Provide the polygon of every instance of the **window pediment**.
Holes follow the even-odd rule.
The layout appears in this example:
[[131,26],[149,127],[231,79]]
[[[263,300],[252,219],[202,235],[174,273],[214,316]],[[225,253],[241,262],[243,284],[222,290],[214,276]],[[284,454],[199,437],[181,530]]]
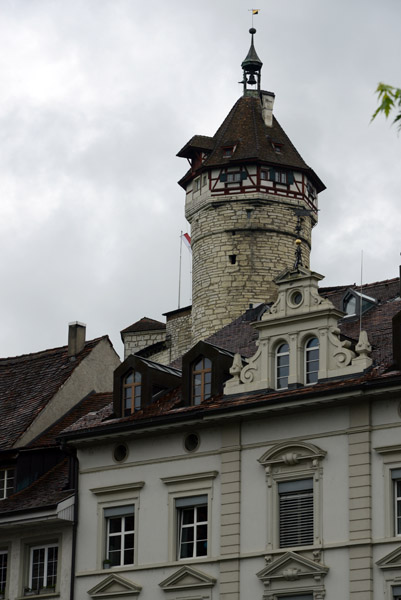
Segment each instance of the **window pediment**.
[[198,570],[188,566],[185,566],[166,579],[159,583],[159,586],[165,591],[175,591],[189,589],[211,587],[215,585],[216,579]]
[[309,443],[303,442],[295,443],[290,445],[286,442],[275,446],[273,448],[264,453],[262,457],[258,459],[259,463],[266,467],[281,466],[293,467],[305,465],[305,462],[316,462],[325,457],[326,452],[314,445]]
[[142,587],[127,579],[115,574],[108,577],[88,591],[88,595],[95,599],[100,598],[112,599],[116,598],[137,596],[142,591]]

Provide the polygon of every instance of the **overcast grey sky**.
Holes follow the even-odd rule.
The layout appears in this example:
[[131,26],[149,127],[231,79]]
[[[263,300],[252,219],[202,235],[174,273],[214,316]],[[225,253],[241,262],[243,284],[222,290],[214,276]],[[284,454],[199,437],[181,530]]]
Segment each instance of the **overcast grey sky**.
[[[108,333],[121,356],[120,330],[144,316],[156,318],[177,307],[179,234],[188,230],[184,217],[184,192],[176,183],[188,168],[185,160],[174,156],[193,134],[212,135],[241,93],[241,62],[248,52],[251,3],[244,0],[154,0],[151,4],[132,0],[3,0],[0,4],[0,192],[1,311],[0,356],[9,356],[66,344],[68,321],[85,321],[89,338]],[[320,221],[313,234],[312,268],[326,275],[325,285],[351,283],[360,279],[360,255],[364,251],[364,281],[397,277],[401,250],[400,235],[401,139],[383,118],[368,124],[377,102],[373,91],[380,80],[400,87],[401,0],[261,0],[257,5],[255,46],[263,63],[262,88],[276,93],[275,115],[307,163],[315,170],[328,188],[320,196]],[[182,307],[190,302],[189,257],[184,251]]]

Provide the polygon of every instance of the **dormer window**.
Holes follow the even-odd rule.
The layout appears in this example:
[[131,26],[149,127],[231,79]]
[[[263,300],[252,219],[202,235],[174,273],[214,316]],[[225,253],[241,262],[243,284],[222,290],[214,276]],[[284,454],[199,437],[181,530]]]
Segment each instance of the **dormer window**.
[[234,151],[234,147],[232,146],[228,146],[230,147],[224,147],[223,150],[223,156],[224,158],[228,158],[232,156]]
[[132,371],[124,377],[123,384],[123,393],[124,411],[124,415],[126,416],[135,412],[141,409],[141,397],[142,377],[140,373],[136,371]]
[[358,315],[365,312],[377,304],[378,302],[377,300],[353,289],[349,288],[343,298],[343,310],[346,314],[346,316],[351,316]]
[[146,408],[146,406],[152,403],[159,395],[179,386],[181,379],[181,371],[171,367],[163,366],[150,360],[137,355],[130,355],[114,372],[113,401],[113,407],[115,415],[119,417],[128,416]]
[[275,153],[280,154],[282,152],[283,144],[278,143],[274,142],[272,142],[272,146]]
[[199,405],[203,400],[208,399],[211,395],[212,368],[212,364],[211,360],[205,357],[202,357],[194,363],[192,369],[192,397],[194,405]]
[[315,337],[307,342],[305,346],[305,382],[307,385],[317,383],[318,379],[319,363],[319,340]]
[[287,343],[283,343],[277,348],[276,355],[276,389],[288,389],[289,365],[289,346]]

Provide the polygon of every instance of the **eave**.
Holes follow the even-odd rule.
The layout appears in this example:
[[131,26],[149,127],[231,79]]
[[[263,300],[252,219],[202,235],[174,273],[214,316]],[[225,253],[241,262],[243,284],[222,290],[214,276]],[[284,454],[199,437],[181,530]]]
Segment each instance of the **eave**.
[[[304,387],[284,392],[276,392],[271,390],[261,391],[246,395],[241,394],[223,397],[218,406],[208,407],[190,407],[185,412],[181,409],[147,419],[120,421],[88,430],[68,432],[59,437],[63,443],[73,446],[79,446],[112,438],[122,438],[134,435],[143,435],[161,433],[189,426],[200,426],[217,421],[228,420],[241,420],[245,418],[256,418],[268,414],[292,411],[299,411],[322,405],[343,405],[352,402],[358,402],[372,400],[379,397],[385,392],[386,397],[399,395],[401,391],[401,379],[400,374],[386,379],[370,379],[356,382],[345,380],[345,385],[339,389],[337,379],[329,388],[322,390],[320,385],[310,387],[306,393]],[[231,401],[230,405],[224,404]]]

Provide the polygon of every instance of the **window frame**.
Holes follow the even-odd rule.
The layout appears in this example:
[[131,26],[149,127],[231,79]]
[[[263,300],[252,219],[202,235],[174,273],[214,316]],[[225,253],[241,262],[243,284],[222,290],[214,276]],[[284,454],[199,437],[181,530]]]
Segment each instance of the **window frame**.
[[[278,500],[278,521],[279,531],[278,536],[280,549],[285,548],[291,548],[301,546],[309,546],[313,545],[314,539],[314,489],[312,477],[297,479],[291,479],[287,481],[280,481],[277,486]],[[292,536],[297,538],[297,543],[288,543],[285,538],[291,539]],[[303,542],[299,541],[302,536],[311,538],[311,541]],[[298,504],[296,512],[294,508],[294,498]],[[305,533],[305,519],[308,529]],[[286,527],[282,528],[284,522]],[[296,523],[295,520],[295,512],[296,514]]]
[[134,505],[135,517],[134,557],[133,565],[137,565],[137,558],[140,521],[140,491],[146,483],[142,481],[103,487],[93,488],[89,490],[96,496],[97,504],[97,548],[96,563],[98,569],[102,569],[104,561],[107,560],[106,547],[106,542],[107,528],[105,514],[105,510],[113,508],[119,508],[123,506],[127,506]]
[[[318,336],[313,336],[305,340],[304,347],[303,357],[304,365],[304,383],[309,386],[318,383],[318,377],[320,362],[320,342]],[[317,350],[318,354],[318,359],[308,360],[308,354]],[[313,363],[317,362],[317,370],[308,370],[308,363]],[[316,381],[308,381],[308,377],[309,375],[316,373]],[[308,347],[310,343],[315,340],[317,341],[317,346],[313,347]]]
[[392,497],[393,499],[392,504],[393,526],[393,533],[394,537],[401,537],[401,468],[391,468],[390,473],[392,489]]
[[[105,521],[105,532],[106,536],[105,545],[105,560],[110,562],[112,567],[120,567],[131,566],[135,564],[136,530],[136,524],[135,503],[131,504],[122,504],[121,506],[109,507],[103,508],[103,514]],[[110,544],[111,538],[116,538],[120,537],[120,560],[118,564],[114,564],[110,557],[110,552],[115,552],[110,549]],[[133,547],[128,549],[132,551],[132,562],[125,562],[125,553],[127,549],[125,543],[128,535],[133,535]],[[110,527],[111,519],[115,519],[117,518],[121,519],[121,528],[119,532],[110,532]],[[134,520],[133,529],[126,529],[126,519],[133,516]]]
[[[274,362],[275,384],[275,390],[288,390],[288,382],[290,374],[290,345],[288,341],[284,340],[281,340],[275,344],[274,355]],[[278,359],[286,356],[288,357],[288,364],[278,365]],[[287,366],[288,372],[287,376],[279,376],[279,369],[283,368]],[[286,379],[287,386],[279,386],[279,380]],[[285,346],[289,349],[285,352],[278,352]]]
[[[8,554],[9,554],[7,549],[1,549],[0,552],[0,593],[5,594],[8,582]],[[2,557],[5,557],[5,562],[4,560]]]
[[[4,474],[4,478],[0,485],[0,501],[9,497],[14,493],[15,479],[15,467],[2,467],[0,470],[0,474]],[[12,482],[12,486],[7,485],[10,478]],[[8,475],[11,474],[11,477]]]
[[[142,374],[140,371],[133,369],[129,370],[122,379],[123,405],[123,416],[128,416],[142,409]],[[127,408],[127,400],[131,400],[131,409]],[[132,376],[133,378],[132,383],[126,383],[127,379]],[[131,398],[127,397],[127,391],[130,390],[131,394]],[[136,381],[136,377],[139,377],[139,381]]]
[[[327,452],[308,442],[296,442],[292,443],[284,442],[274,446],[262,455],[257,461],[265,468],[267,487],[267,493],[266,504],[268,508],[267,549],[289,551],[293,548],[297,549],[301,548],[310,549],[320,547],[322,543],[321,535],[322,529],[322,461]],[[279,484],[300,481],[312,478],[313,484],[313,543],[302,546],[298,545],[281,548],[280,543],[279,518],[280,514],[279,499]]]
[[[212,508],[214,488],[214,480],[218,474],[217,470],[186,475],[180,475],[168,477],[162,477],[161,480],[168,488],[168,535],[169,539],[168,546],[168,560],[182,565],[183,562],[204,560],[212,557],[213,542],[213,532],[212,526],[213,518]],[[207,496],[207,515],[208,519],[207,528],[207,554],[203,556],[188,558],[178,559],[178,545],[179,541],[178,532],[178,513],[176,504],[178,500],[186,499],[191,497],[195,498],[201,496]],[[214,535],[219,535],[215,530]]]
[[[54,542],[33,544],[29,546],[28,581],[28,589],[34,590],[38,592],[47,587],[53,587],[56,591],[59,580],[59,569],[60,565],[59,554],[60,544],[56,541]],[[45,552],[43,575],[39,575],[42,580],[42,584],[36,587],[33,586],[34,570],[34,552],[38,550],[44,550]],[[51,561],[56,563],[55,575],[49,577],[54,577],[55,579],[53,584],[48,582],[49,556],[49,549],[57,549],[56,561]]]
[[[176,536],[177,544],[176,550],[177,554],[176,559],[180,561],[204,558],[208,556],[209,530],[208,494],[202,494],[197,496],[193,495],[175,498],[175,504],[177,532]],[[192,556],[182,556],[183,545],[193,543]],[[194,510],[192,523],[184,523],[184,515],[187,510]],[[193,541],[183,541],[183,536],[184,530],[189,530],[193,530]],[[198,527],[206,527],[206,540],[198,540]],[[198,553],[198,545],[199,541],[206,541],[206,553]],[[198,519],[199,509],[206,507],[206,520],[202,520]]]
[[[193,406],[198,406],[205,400],[211,397],[212,393],[213,362],[209,357],[201,355],[191,364],[191,398]],[[200,394],[196,394],[196,377],[200,375]],[[201,362],[202,362],[201,369],[195,370],[196,366]],[[211,365],[206,369],[206,361]],[[209,392],[205,391],[206,386],[208,386]],[[208,374],[210,381],[206,381],[207,376]]]

